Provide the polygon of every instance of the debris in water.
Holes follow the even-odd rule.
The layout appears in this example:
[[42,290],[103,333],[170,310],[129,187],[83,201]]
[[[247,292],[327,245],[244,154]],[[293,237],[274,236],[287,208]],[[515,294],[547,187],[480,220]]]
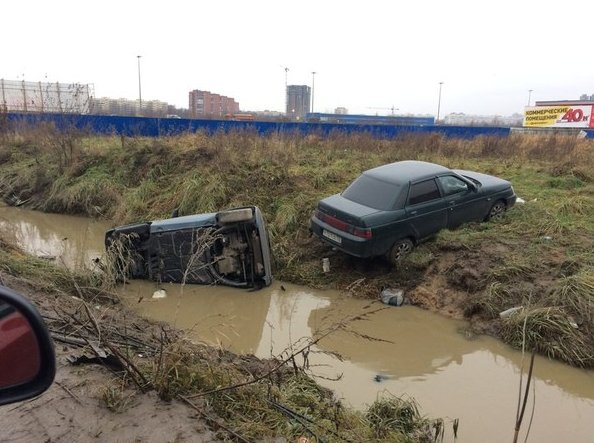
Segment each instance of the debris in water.
[[375,382],[380,383],[384,381],[388,380],[391,378],[387,375],[383,374],[376,374],[373,379]]
[[152,298],[155,299],[165,298],[167,295],[165,290],[164,289],[160,289],[158,290],[157,290],[153,293]]
[[381,291],[380,296],[381,302],[388,305],[397,306],[401,306],[404,302],[403,289],[385,289]]

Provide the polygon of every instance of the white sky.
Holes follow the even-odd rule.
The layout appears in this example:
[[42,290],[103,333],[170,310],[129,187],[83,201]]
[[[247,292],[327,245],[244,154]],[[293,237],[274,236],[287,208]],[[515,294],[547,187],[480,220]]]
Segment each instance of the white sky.
[[582,93],[594,94],[594,59],[591,52],[591,23],[594,16],[594,0],[553,1],[531,0],[447,0],[404,1],[390,0],[303,0],[291,3],[281,0],[168,1],[14,0],[1,2],[0,29],[3,44],[0,59],[0,79],[74,83],[94,83],[96,97],[138,98],[137,55],[141,55],[142,100],[159,99],[187,109],[190,89],[206,90],[235,98],[243,110],[284,110],[285,67],[289,67],[288,84],[312,84],[312,71],[316,71],[314,101],[316,112],[332,112],[341,105],[352,113],[389,114],[392,106],[400,113],[437,114],[439,84],[442,80],[441,116],[454,112],[507,115],[523,111],[531,88],[533,100],[578,99]]

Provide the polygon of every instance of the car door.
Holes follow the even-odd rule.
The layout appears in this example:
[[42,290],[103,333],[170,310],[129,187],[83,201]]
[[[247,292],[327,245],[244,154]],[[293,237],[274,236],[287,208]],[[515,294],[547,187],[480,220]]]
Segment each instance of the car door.
[[447,227],[451,229],[459,226],[464,223],[475,220],[480,220],[484,213],[484,204],[483,200],[475,187],[473,187],[459,177],[452,175],[445,175],[437,178],[440,187],[444,198],[447,209]]
[[426,180],[411,183],[407,203],[405,208],[407,219],[407,223],[418,239],[424,238],[436,233],[447,226],[447,209],[435,179],[431,178]]

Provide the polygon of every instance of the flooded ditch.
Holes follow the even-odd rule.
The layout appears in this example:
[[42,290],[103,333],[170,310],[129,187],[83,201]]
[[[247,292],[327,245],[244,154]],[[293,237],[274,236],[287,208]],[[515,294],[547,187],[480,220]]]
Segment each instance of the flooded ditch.
[[[320,341],[309,356],[311,372],[318,377],[319,383],[334,390],[338,398],[356,408],[363,408],[384,391],[399,395],[409,395],[418,401],[424,414],[449,419],[460,418],[459,442],[508,442],[512,440],[522,354],[490,337],[467,338],[462,332],[464,323],[409,306],[385,308],[378,302],[354,299],[334,291],[317,291],[277,281],[270,287],[254,292],[223,287],[167,284],[160,286],[153,282],[134,281],[121,288],[121,295],[127,304],[143,316],[171,323],[188,331],[194,340],[220,346],[239,353],[252,353],[260,357],[277,355],[299,341],[350,317],[368,314]],[[558,441],[589,442],[594,434],[594,373],[573,368],[541,357],[536,358],[534,392],[536,403],[529,441],[554,442]],[[13,235],[28,252],[64,263],[68,266],[88,265],[103,252],[103,235],[109,224],[78,217],[45,214],[14,208],[0,207],[0,229]],[[157,290],[165,290],[166,298],[152,298]],[[529,422],[530,405],[526,415],[524,429]]]

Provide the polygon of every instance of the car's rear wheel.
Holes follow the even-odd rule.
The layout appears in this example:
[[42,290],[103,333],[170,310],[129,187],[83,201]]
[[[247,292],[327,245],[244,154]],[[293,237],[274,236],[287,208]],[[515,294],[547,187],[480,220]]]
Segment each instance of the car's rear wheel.
[[506,205],[504,201],[502,200],[497,200],[492,206],[485,220],[487,220],[499,218],[503,215],[506,210]]
[[390,250],[387,255],[388,260],[391,264],[396,265],[408,254],[411,252],[414,247],[413,242],[409,238],[405,238],[396,241]]

